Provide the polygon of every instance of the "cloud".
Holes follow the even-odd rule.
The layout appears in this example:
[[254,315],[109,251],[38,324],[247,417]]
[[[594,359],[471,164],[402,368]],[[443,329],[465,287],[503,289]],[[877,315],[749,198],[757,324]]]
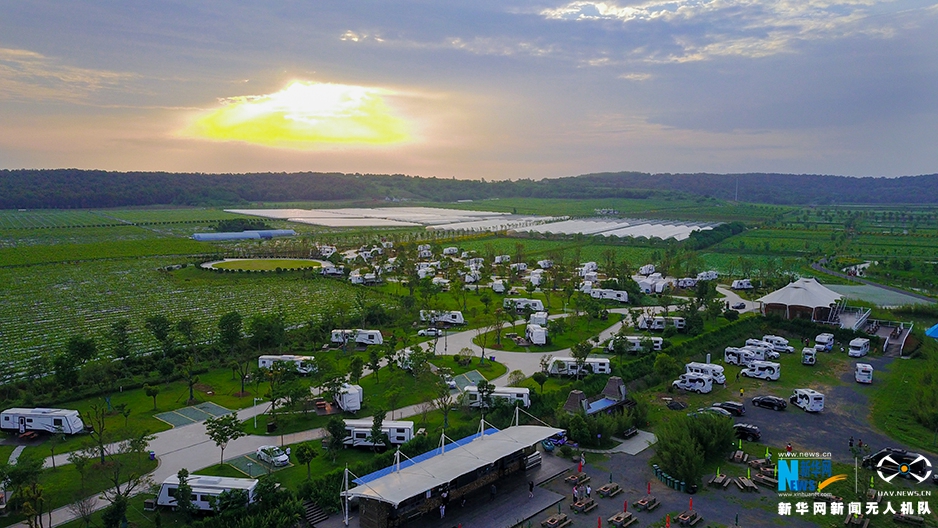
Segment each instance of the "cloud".
[[383,89],[336,84],[295,81],[282,90],[271,94],[232,97],[221,99],[222,107],[201,115],[185,130],[184,135],[219,141],[239,141],[268,146],[297,149],[309,149],[328,144],[392,144],[407,141],[409,136],[405,121],[394,115],[383,98],[394,93]]
[[60,61],[32,51],[22,49],[0,48],[0,100],[37,101],[56,101],[79,102],[86,100],[91,94],[102,90],[121,88],[129,80],[137,77],[133,74],[75,67],[65,64]]

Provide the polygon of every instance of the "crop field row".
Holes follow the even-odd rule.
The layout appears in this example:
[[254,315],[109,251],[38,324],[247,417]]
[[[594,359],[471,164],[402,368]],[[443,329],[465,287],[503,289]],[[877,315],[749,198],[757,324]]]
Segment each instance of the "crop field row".
[[215,251],[212,245],[187,239],[155,238],[151,240],[125,240],[107,241],[85,244],[68,244],[25,246],[0,249],[0,262],[4,266],[16,266],[110,258],[145,257],[156,255],[182,255],[205,254]]
[[133,341],[137,351],[155,350],[156,343],[143,329],[143,321],[151,315],[164,314],[173,321],[187,317],[196,321],[203,338],[211,337],[220,316],[235,309],[245,317],[264,312],[282,310],[288,324],[299,324],[326,310],[343,311],[342,302],[351,302],[350,286],[340,281],[304,279],[298,274],[225,275],[189,268],[172,273],[156,271],[158,267],[173,263],[163,259],[150,258],[42,265],[19,268],[0,268],[0,283],[5,285],[0,291],[0,349],[4,350],[5,361],[20,362],[36,355],[48,356],[60,351],[69,337],[76,335],[95,336],[104,347],[103,337],[111,324],[119,318],[126,317],[131,321]]
[[[114,241],[135,240],[144,240],[167,237],[167,235],[153,229],[129,225],[118,225],[120,226],[97,227],[78,227],[66,229],[0,229],[0,248],[48,245],[71,244],[87,244]],[[190,234],[193,229],[189,227]]]
[[21,229],[78,227],[123,224],[121,223],[202,222],[212,223],[226,219],[240,218],[244,216],[226,212],[220,209],[209,209],[181,208],[177,209],[104,210],[29,210],[25,211],[13,210],[0,210],[0,229]]

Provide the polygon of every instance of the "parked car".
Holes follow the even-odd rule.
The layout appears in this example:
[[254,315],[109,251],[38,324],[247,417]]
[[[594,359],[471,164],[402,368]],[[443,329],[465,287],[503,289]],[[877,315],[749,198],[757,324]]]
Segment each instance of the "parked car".
[[784,399],[774,396],[764,395],[755,397],[751,400],[754,406],[767,408],[779,411],[783,410],[787,407],[787,403]]
[[720,408],[725,410],[736,416],[740,416],[744,415],[746,411],[743,403],[728,401],[724,402],[719,402],[712,404],[712,407]]
[[426,329],[422,329],[418,331],[418,336],[438,337],[443,335],[443,331],[439,329],[435,328],[428,328]]
[[761,430],[756,426],[751,424],[741,423],[736,423],[733,427],[736,438],[737,438],[749,441],[757,441],[761,439]]
[[454,379],[450,376],[447,375],[442,377],[443,380],[449,389],[457,389],[458,387]]
[[709,407],[707,408],[698,408],[695,413],[690,413],[691,416],[699,414],[708,413],[723,417],[732,417],[732,414],[728,411],[724,409],[716,407]]
[[256,452],[256,456],[259,461],[278,467],[289,465],[289,456],[282,450],[278,447],[268,445],[259,447]]
[[732,309],[736,310],[745,309],[746,307],[746,303],[744,302],[739,302],[732,305],[731,306]]

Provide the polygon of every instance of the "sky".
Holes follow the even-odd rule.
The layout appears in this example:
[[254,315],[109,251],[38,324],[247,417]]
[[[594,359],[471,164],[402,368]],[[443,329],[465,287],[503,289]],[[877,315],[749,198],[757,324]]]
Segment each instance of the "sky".
[[339,171],[486,180],[555,177],[606,171],[683,172],[776,172],[888,177],[938,173],[938,3],[918,0],[665,0],[413,1],[303,0],[258,2],[226,1],[0,1],[0,168],[69,168],[195,172]]

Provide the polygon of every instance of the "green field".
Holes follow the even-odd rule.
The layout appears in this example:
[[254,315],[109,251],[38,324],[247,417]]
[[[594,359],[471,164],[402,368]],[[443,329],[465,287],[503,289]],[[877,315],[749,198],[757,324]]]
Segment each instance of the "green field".
[[257,271],[291,270],[311,268],[319,268],[321,265],[318,261],[306,259],[247,259],[245,260],[231,260],[220,262],[213,264],[212,268],[223,269]]

